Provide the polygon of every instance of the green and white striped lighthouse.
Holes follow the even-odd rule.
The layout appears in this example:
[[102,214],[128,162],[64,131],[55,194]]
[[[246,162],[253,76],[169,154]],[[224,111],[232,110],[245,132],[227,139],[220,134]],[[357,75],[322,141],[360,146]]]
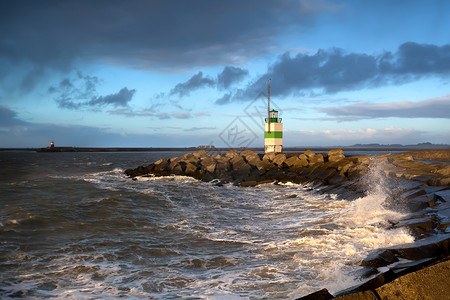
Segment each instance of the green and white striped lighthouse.
[[268,117],[265,121],[265,138],[264,142],[265,146],[265,153],[282,153],[283,124],[281,122],[282,118],[278,118],[278,111],[274,110],[270,110],[270,81],[268,84]]

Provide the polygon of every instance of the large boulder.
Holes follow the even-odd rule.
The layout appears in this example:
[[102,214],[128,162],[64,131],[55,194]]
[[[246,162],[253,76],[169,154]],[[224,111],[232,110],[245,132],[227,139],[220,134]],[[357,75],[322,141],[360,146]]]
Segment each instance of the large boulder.
[[272,162],[275,158],[276,154],[272,152],[270,153],[265,153],[263,157],[263,161],[267,161]]
[[246,150],[241,153],[241,156],[247,161],[249,165],[258,169],[258,170],[262,170],[264,168],[263,165],[262,161],[258,153],[254,152],[255,151]]
[[306,150],[308,151],[305,151],[304,155],[308,156],[306,157],[309,158],[315,155],[315,153],[310,150]]
[[169,161],[165,158],[161,158],[161,159],[155,162],[153,170],[156,172],[163,172],[167,170],[169,166]]
[[324,158],[322,154],[318,153],[319,154],[315,154],[310,157],[309,156],[309,161],[310,165],[313,165],[319,163],[324,163]]
[[235,156],[234,158],[230,160],[231,170],[231,176],[232,176],[234,180],[241,181],[246,179],[250,175],[251,167],[243,158],[242,156]]
[[284,162],[287,167],[291,167],[299,163],[300,161],[299,157],[297,156],[290,156],[292,157],[287,158]]
[[211,157],[210,156],[206,156],[201,158],[200,163],[202,169],[207,171],[211,173],[214,173],[217,165],[217,161]]
[[282,167],[284,162],[285,162],[286,158],[286,154],[280,153],[278,155],[277,153],[272,161],[276,166],[281,167]]
[[333,149],[328,152],[328,161],[330,162],[334,162],[339,161],[345,158],[344,151],[341,149]]
[[194,164],[189,162],[189,163],[186,164],[184,171],[185,174],[189,176],[193,176],[195,175],[197,170],[197,166]]
[[216,176],[216,178],[223,180],[231,180],[231,177],[229,172],[231,168],[230,161],[228,157],[222,156],[220,156],[216,158],[217,165],[214,173]]
[[229,159],[231,159],[237,156],[239,156],[239,154],[237,150],[233,149],[231,151],[230,149],[227,153],[226,152],[224,156]]
[[199,159],[205,158],[206,157],[210,157],[206,151],[204,150],[201,150],[197,151],[191,154],[195,157]]

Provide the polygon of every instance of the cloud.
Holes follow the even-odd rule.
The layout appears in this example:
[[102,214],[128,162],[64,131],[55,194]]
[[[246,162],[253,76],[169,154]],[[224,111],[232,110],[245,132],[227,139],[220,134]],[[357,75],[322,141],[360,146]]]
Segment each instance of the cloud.
[[319,146],[330,146],[360,144],[358,143],[368,144],[372,143],[389,144],[413,144],[423,142],[425,135],[427,139],[433,140],[433,142],[442,143],[444,137],[433,136],[422,131],[410,128],[400,128],[392,126],[378,129],[374,128],[344,129],[310,130],[288,131],[284,134],[285,138],[285,143],[294,146],[310,145]]
[[372,118],[396,117],[403,118],[450,118],[450,94],[442,97],[433,98],[416,102],[408,101],[384,103],[358,103],[345,106],[319,108],[318,110],[332,116],[349,119],[354,118],[354,120]]
[[[244,69],[238,67],[230,66],[226,66],[221,73],[217,74],[217,80],[203,75],[201,71],[194,75],[188,80],[184,82],[178,84],[169,92],[169,96],[177,95],[180,97],[189,96],[191,92],[202,88],[209,87],[211,88],[216,87],[221,90],[230,88],[234,84],[242,80],[246,76],[248,75],[248,71]],[[157,95],[156,94],[155,99],[159,99],[165,96],[165,93],[161,93]]]
[[199,131],[210,130],[214,130],[217,128],[215,127],[191,127],[193,128],[184,129],[184,131]]
[[84,75],[80,72],[78,72],[76,77],[71,79],[67,78],[63,79],[57,86],[50,86],[48,92],[55,95],[55,100],[61,108],[74,109],[86,108],[87,107],[97,108],[106,106],[123,107],[128,105],[136,91],[135,89],[129,89],[126,87],[123,88],[117,93],[104,96],[98,96],[97,87],[101,81],[98,77],[94,76]]
[[177,84],[170,92],[170,95],[177,95],[180,97],[187,96],[189,95],[191,91],[205,87],[211,87],[215,85],[215,81],[212,79],[208,77],[204,77],[202,72],[200,72],[195,75],[194,75],[188,80],[186,82]]
[[113,2],[102,0],[94,2],[82,0],[80,1],[37,1],[31,4],[13,1],[0,1],[0,11],[5,12],[0,19],[0,59],[3,63],[0,70],[6,67],[10,70],[24,64],[30,67],[21,76],[21,86],[31,89],[39,82],[41,75],[50,70],[70,71],[76,62],[108,64],[130,68],[164,71],[177,71],[195,66],[205,66],[231,64],[239,64],[251,58],[270,53],[278,43],[277,36],[287,30],[302,30],[313,26],[315,18],[324,12],[338,12],[340,7],[325,0],[278,1],[262,0],[257,3],[234,0],[223,2],[212,2],[207,0],[181,1],[119,1]]
[[17,118],[17,113],[9,108],[8,106],[4,105],[0,105],[0,127],[9,127],[21,125],[25,125],[30,124]]
[[288,53],[281,55],[277,61],[268,68],[267,72],[245,88],[237,90],[232,96],[217,100],[217,105],[232,101],[253,99],[266,84],[267,80],[272,79],[272,94],[284,96],[316,91],[330,94],[342,91],[376,87],[384,85],[405,83],[429,76],[434,76],[444,78],[450,74],[450,44],[440,46],[408,42],[401,45],[395,53],[389,52],[373,55],[362,53],[347,53],[341,49],[318,50],[315,54],[302,53],[292,56]]
[[248,70],[243,69],[236,67],[230,66],[226,66],[220,74],[218,75],[217,80],[217,85],[219,89],[227,89],[232,85],[237,82],[241,80],[246,76],[249,74]]
[[135,89],[128,90],[128,88],[124,87],[118,93],[105,96],[101,96],[92,98],[87,104],[90,106],[99,106],[112,105],[116,107],[119,106],[125,106],[131,101],[133,96],[136,91]]
[[232,93],[227,93],[225,94],[220,98],[215,101],[215,104],[222,105],[230,103],[232,100]]
[[[192,118],[191,112],[181,111],[177,111],[169,113],[162,112],[164,113],[159,112],[152,108],[143,109],[139,111],[135,111],[128,108],[119,108],[114,110],[109,110],[108,113],[114,115],[120,115],[128,117],[152,117],[157,118],[161,120],[174,118],[179,119],[187,119]],[[200,116],[204,115],[204,113],[200,113]]]

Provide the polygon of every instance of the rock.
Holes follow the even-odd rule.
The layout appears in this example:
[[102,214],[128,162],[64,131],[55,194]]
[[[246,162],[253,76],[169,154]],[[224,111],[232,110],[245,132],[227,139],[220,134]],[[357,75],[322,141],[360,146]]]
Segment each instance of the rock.
[[193,155],[193,156],[199,159],[203,158],[210,157],[206,151],[204,150],[200,150],[191,154]]
[[381,286],[386,283],[387,283],[393,280],[396,276],[393,271],[389,270],[387,271],[382,273],[376,276],[363,284],[356,289],[360,291],[371,290],[375,289]]
[[292,156],[288,158],[283,162],[287,165],[285,166],[291,167],[299,163],[300,161],[299,157],[295,156]]
[[237,156],[239,156],[239,155],[238,151],[233,149],[234,150],[229,150],[227,153],[226,152],[224,156],[227,158],[231,159]]
[[446,150],[435,150],[417,151],[409,152],[415,160],[419,160],[440,161],[450,161],[450,150],[448,149]]
[[334,162],[339,161],[345,158],[345,157],[344,153],[342,149],[333,149],[328,152],[328,161],[330,162]]
[[413,211],[422,210],[420,209],[425,209],[428,207],[434,207],[435,205],[434,195],[422,195],[422,196],[411,199],[408,202],[408,207]]
[[436,216],[439,221],[439,225],[438,226],[442,231],[446,233],[450,233],[450,202],[444,202],[436,206],[437,214]]
[[309,157],[309,161],[310,165],[313,165],[319,163],[324,163],[324,159],[323,155],[319,153],[320,154],[316,154],[311,157]]
[[175,164],[171,170],[171,174],[172,173],[176,175],[182,175],[184,174],[185,164],[185,163],[178,162],[176,163]]
[[335,298],[335,299],[344,300],[377,300],[379,299],[376,294],[372,291],[368,290],[369,291],[365,291],[348,295],[343,296]]
[[161,158],[161,159],[155,162],[154,165],[155,165],[154,170],[157,172],[163,172],[167,170],[169,166],[169,161],[165,158]]
[[297,300],[324,300],[333,299],[334,297],[329,293],[327,289],[324,289],[317,291],[308,295],[295,299]]
[[398,278],[387,284],[375,289],[375,291],[378,295],[380,299],[387,299],[392,300],[399,299],[449,299],[449,293],[448,295],[449,288],[450,268],[450,261],[448,260]]
[[238,181],[238,182],[242,181],[247,178],[248,178],[251,170],[251,166],[240,156],[235,156],[234,158],[230,160],[231,170],[231,175],[233,179]]
[[267,161],[272,162],[275,158],[276,154],[272,152],[273,153],[265,153],[263,157],[263,161]]
[[395,256],[394,251],[388,249],[386,250],[379,250],[372,253],[367,256],[360,264],[362,266],[378,268],[381,267],[391,264],[397,261],[398,261],[397,257]]
[[433,236],[417,241],[414,243],[406,245],[401,248],[389,248],[398,256],[405,259],[412,260],[418,260],[426,258],[435,257],[439,257],[448,256],[450,253],[449,249],[450,245],[450,234],[441,235]]
[[257,152],[247,150],[242,152],[241,155],[247,161],[249,165],[254,167],[260,170],[264,169],[262,161],[258,153],[255,153]]
[[304,155],[308,157],[306,158],[310,158],[316,154],[310,150],[306,150],[308,151],[305,151]]
[[190,162],[186,164],[184,171],[185,174],[189,176],[193,176],[197,170],[197,166],[192,163],[191,164]]
[[450,189],[445,189],[447,190],[442,190],[434,193],[436,201],[437,200],[443,201],[447,202],[450,202]]
[[272,161],[276,166],[281,167],[282,167],[282,166],[286,159],[286,154],[280,153],[278,155],[277,153]]
[[423,218],[419,218],[404,220],[402,220],[395,225],[395,227],[406,227],[410,229],[410,231],[412,231],[416,237],[420,237],[427,234],[432,234],[433,229],[435,228],[435,224],[434,223],[431,219],[426,217],[421,217]]
[[217,161],[211,157],[210,156],[206,156],[201,158],[200,163],[201,169],[205,170],[210,173],[214,173],[216,169],[217,163]]
[[298,156],[300,160],[308,162],[308,156],[304,154],[301,154]]

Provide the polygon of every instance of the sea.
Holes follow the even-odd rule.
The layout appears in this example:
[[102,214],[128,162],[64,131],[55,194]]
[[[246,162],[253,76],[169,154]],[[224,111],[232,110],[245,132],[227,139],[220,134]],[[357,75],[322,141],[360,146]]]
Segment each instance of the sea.
[[215,181],[205,182],[182,176],[128,178],[124,173],[126,169],[152,163],[162,157],[181,156],[182,152],[59,153],[15,152],[2,151],[0,155],[0,298],[47,299],[118,299],[294,299],[324,288],[335,293],[362,283],[367,270],[358,265],[371,251],[415,241],[406,229],[392,229],[389,222],[405,217],[403,213],[387,209],[383,204],[386,199],[385,181],[380,179],[377,167],[368,175],[366,196],[356,199],[346,199],[325,191],[323,186],[312,184],[265,184],[254,187],[242,187],[231,184],[219,185]]

